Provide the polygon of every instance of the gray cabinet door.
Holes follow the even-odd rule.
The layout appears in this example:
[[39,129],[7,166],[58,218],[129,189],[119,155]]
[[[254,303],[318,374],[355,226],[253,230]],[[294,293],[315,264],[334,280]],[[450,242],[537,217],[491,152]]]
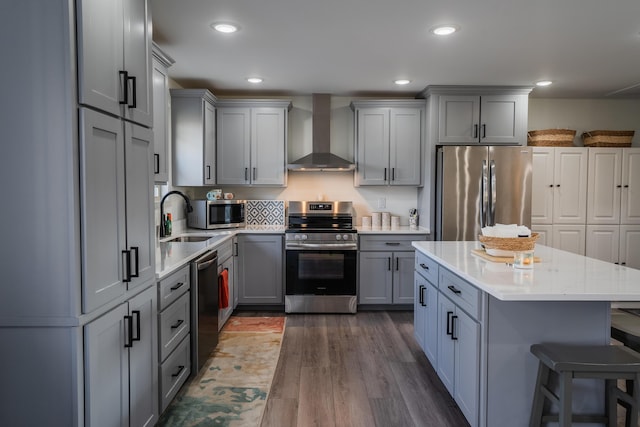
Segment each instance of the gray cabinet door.
[[421,162],[422,120],[423,110],[418,108],[392,108],[390,111],[390,131],[389,150],[390,172],[389,183],[392,185],[420,185],[421,181]]
[[455,374],[454,399],[471,425],[477,425],[478,419],[479,391],[479,383],[480,365],[479,361],[480,349],[480,325],[463,311],[457,307],[453,327],[453,332],[456,338],[455,343],[456,348],[455,355]]
[[420,347],[425,351],[425,345],[426,333],[425,335],[426,324],[427,306],[424,300],[426,294],[427,280],[419,274],[415,272],[414,283],[414,290],[415,294],[414,303],[414,336]]
[[415,257],[413,251],[409,252],[394,252],[392,264],[393,272],[393,304],[413,304],[414,300],[414,292],[413,288],[414,264]]
[[142,285],[152,284],[155,280],[155,231],[153,189],[153,131],[131,123],[125,122],[126,198],[127,250],[131,251],[132,278],[128,285],[129,289]]
[[[80,111],[80,146],[81,198],[82,202],[81,217],[82,251],[82,298],[83,312],[89,312],[125,293],[123,253],[126,249],[125,196],[125,162],[123,128],[121,120],[82,107]],[[148,229],[149,225],[145,224],[144,229]],[[148,201],[148,196],[143,200]]]
[[99,318],[86,325],[84,329],[84,355],[85,379],[84,390],[85,412],[85,425],[94,427],[129,426],[129,351],[123,344],[128,343],[127,329],[131,325],[125,325],[125,316],[129,316],[127,303],[123,303]]
[[359,279],[358,300],[359,304],[391,304],[393,301],[393,252],[360,252],[359,257],[359,268],[360,272]]
[[279,234],[259,234],[253,235],[247,234],[238,236],[239,267],[238,272],[238,287],[239,293],[238,300],[239,304],[283,304],[283,236]]
[[259,107],[261,108],[251,108],[251,183],[255,185],[266,185],[281,186],[285,185],[285,170],[286,166],[285,155],[285,137],[286,133],[285,110],[280,108]]
[[129,305],[129,310],[133,323],[135,341],[129,351],[129,357],[130,423],[130,427],[150,427],[155,425],[159,417],[158,380],[158,355],[157,306],[157,292],[155,286],[151,286],[145,291],[130,300]]
[[452,338],[453,328],[453,317],[456,311],[456,306],[448,298],[440,296],[438,300],[438,336],[437,349],[438,359],[437,372],[439,377],[451,395],[454,396],[455,362],[455,342]]
[[215,110],[213,105],[205,101],[204,106],[204,127],[203,132],[204,136],[203,153],[204,157],[203,168],[203,185],[211,185],[216,183],[216,143]]
[[430,361],[434,369],[438,370],[438,338],[439,324],[438,326],[439,307],[438,302],[440,297],[437,289],[434,284],[433,284],[427,280],[426,285],[425,294],[423,300],[426,310],[425,321],[426,323],[424,331],[425,335],[424,342],[424,351],[427,357]]
[[438,143],[477,143],[479,140],[480,100],[480,96],[468,96],[442,95],[439,97],[438,136]]
[[502,144],[526,144],[526,132],[527,116],[523,117],[523,111],[525,100],[523,101],[522,95],[482,95],[481,100],[480,112],[481,120],[479,133],[481,143]]
[[218,160],[217,179],[217,184],[250,184],[250,173],[251,161],[250,152],[251,130],[251,117],[249,108],[223,107],[225,108],[218,108],[217,115],[217,156]]
[[154,181],[157,183],[167,183],[168,179],[169,163],[168,164],[169,143],[168,139],[170,134],[169,127],[169,78],[167,68],[161,62],[154,58],[153,63],[152,77],[153,91],[153,114],[154,168]]
[[390,176],[389,163],[389,122],[390,120],[388,108],[366,108],[357,110],[356,124],[357,128],[357,158],[356,181],[358,185],[387,185]]

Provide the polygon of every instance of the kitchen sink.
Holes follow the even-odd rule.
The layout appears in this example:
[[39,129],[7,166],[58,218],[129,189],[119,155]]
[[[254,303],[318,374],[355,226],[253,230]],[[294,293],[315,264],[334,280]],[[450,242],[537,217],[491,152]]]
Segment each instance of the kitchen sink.
[[168,242],[200,242],[205,241],[215,236],[181,236],[165,241]]

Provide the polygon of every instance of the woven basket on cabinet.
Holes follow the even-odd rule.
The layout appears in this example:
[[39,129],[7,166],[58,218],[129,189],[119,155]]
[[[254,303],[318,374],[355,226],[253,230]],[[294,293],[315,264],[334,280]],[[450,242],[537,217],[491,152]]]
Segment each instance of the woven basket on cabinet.
[[577,130],[565,129],[546,129],[544,130],[535,130],[527,132],[527,141],[529,146],[565,147],[573,146],[573,141]]
[[582,133],[583,142],[585,146],[596,147],[627,147],[631,146],[633,136],[635,132],[633,131],[619,131],[597,130]]

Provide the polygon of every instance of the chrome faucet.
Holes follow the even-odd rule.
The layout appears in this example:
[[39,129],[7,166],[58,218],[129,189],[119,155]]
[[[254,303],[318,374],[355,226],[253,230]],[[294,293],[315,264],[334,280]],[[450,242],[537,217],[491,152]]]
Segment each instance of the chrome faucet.
[[186,207],[187,213],[193,212],[193,208],[188,197],[180,191],[174,190],[164,195],[165,196],[161,199],[160,206],[160,237],[165,237],[166,231],[165,232],[164,213],[164,203],[166,198],[171,195],[174,194],[180,195],[186,202]]

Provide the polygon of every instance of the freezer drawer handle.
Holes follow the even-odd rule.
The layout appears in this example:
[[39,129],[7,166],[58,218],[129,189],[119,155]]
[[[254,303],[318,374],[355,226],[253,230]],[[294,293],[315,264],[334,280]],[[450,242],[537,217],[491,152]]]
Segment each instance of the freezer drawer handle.
[[457,295],[462,293],[462,291],[458,289],[453,285],[449,285],[448,288],[450,290],[456,294],[458,294]]

